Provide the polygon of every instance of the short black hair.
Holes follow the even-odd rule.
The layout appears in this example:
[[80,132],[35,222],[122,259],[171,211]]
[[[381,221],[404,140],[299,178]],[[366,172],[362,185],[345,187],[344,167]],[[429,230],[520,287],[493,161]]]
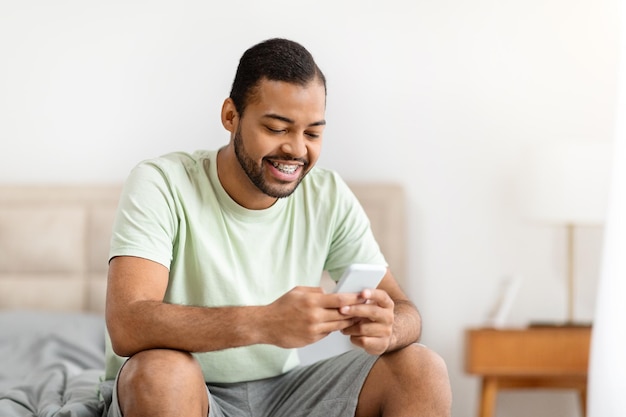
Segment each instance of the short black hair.
[[242,56],[240,60],[230,94],[237,111],[241,116],[250,100],[254,95],[259,82],[264,79],[292,83],[304,86],[315,79],[319,79],[326,92],[326,80],[322,72],[315,62],[310,52],[297,42],[280,38],[272,38],[264,41],[248,49]]

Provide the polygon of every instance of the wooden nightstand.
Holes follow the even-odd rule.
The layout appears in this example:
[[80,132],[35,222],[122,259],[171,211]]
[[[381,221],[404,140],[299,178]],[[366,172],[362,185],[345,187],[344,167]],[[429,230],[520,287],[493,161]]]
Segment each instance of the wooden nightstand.
[[479,410],[479,417],[490,417],[494,415],[498,390],[519,388],[572,389],[578,391],[584,417],[586,408],[587,379],[591,326],[547,326],[545,327],[531,327],[520,329],[471,329],[466,332],[466,355],[465,362],[466,372],[482,376],[482,389]]

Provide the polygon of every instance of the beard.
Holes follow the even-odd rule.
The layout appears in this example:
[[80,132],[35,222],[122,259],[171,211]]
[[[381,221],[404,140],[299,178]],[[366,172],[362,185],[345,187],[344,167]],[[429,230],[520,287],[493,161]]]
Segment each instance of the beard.
[[[243,140],[239,126],[234,137],[234,148],[235,154],[241,167],[249,179],[260,191],[269,196],[275,198],[282,198],[287,197],[293,193],[304,177],[307,172],[308,162],[298,159],[298,161],[304,162],[300,176],[295,183],[271,184],[267,180],[265,176],[265,170],[264,165],[265,157],[259,165],[255,161],[246,151],[243,142]],[[296,160],[295,158],[282,156],[275,159],[292,160]]]

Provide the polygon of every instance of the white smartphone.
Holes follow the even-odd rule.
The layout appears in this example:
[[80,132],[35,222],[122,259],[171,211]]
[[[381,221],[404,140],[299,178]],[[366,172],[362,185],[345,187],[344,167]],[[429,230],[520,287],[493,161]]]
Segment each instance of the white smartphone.
[[365,289],[375,289],[379,284],[387,270],[386,266],[381,265],[361,264],[351,264],[345,271],[333,291],[335,293],[359,293]]

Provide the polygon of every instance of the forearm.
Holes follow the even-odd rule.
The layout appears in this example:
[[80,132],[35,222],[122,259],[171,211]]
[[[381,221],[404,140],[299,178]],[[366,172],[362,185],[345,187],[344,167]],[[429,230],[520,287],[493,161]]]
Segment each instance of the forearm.
[[115,352],[122,356],[130,356],[140,351],[159,348],[173,349],[191,352],[204,352],[254,344],[263,342],[263,332],[265,312],[263,306],[209,308],[177,305],[156,301],[135,301],[121,309],[107,309],[107,325]]
[[261,338],[267,331],[267,326],[271,325],[273,309],[268,306],[230,307],[211,308],[180,305],[163,302],[169,278],[169,270],[161,264],[139,257],[122,256],[113,258],[110,262],[106,302],[106,318],[107,326],[115,352],[122,356],[130,356],[140,351],[159,348],[174,349],[191,352],[205,352],[265,342]]
[[415,305],[410,301],[404,300],[394,300],[394,320],[391,341],[387,351],[390,352],[407,346],[420,340],[422,327],[421,322],[421,317]]
[[168,270],[159,263],[136,257],[115,257],[110,262],[106,307],[106,321],[114,351],[120,356],[129,356],[144,350],[162,348],[193,352],[206,352],[256,344],[269,344],[287,348],[301,347],[313,343],[331,333],[352,325],[352,319],[340,313],[338,309],[358,303],[358,294],[325,294],[320,287],[295,287],[268,305],[235,307],[197,307],[163,303],[168,281]]

